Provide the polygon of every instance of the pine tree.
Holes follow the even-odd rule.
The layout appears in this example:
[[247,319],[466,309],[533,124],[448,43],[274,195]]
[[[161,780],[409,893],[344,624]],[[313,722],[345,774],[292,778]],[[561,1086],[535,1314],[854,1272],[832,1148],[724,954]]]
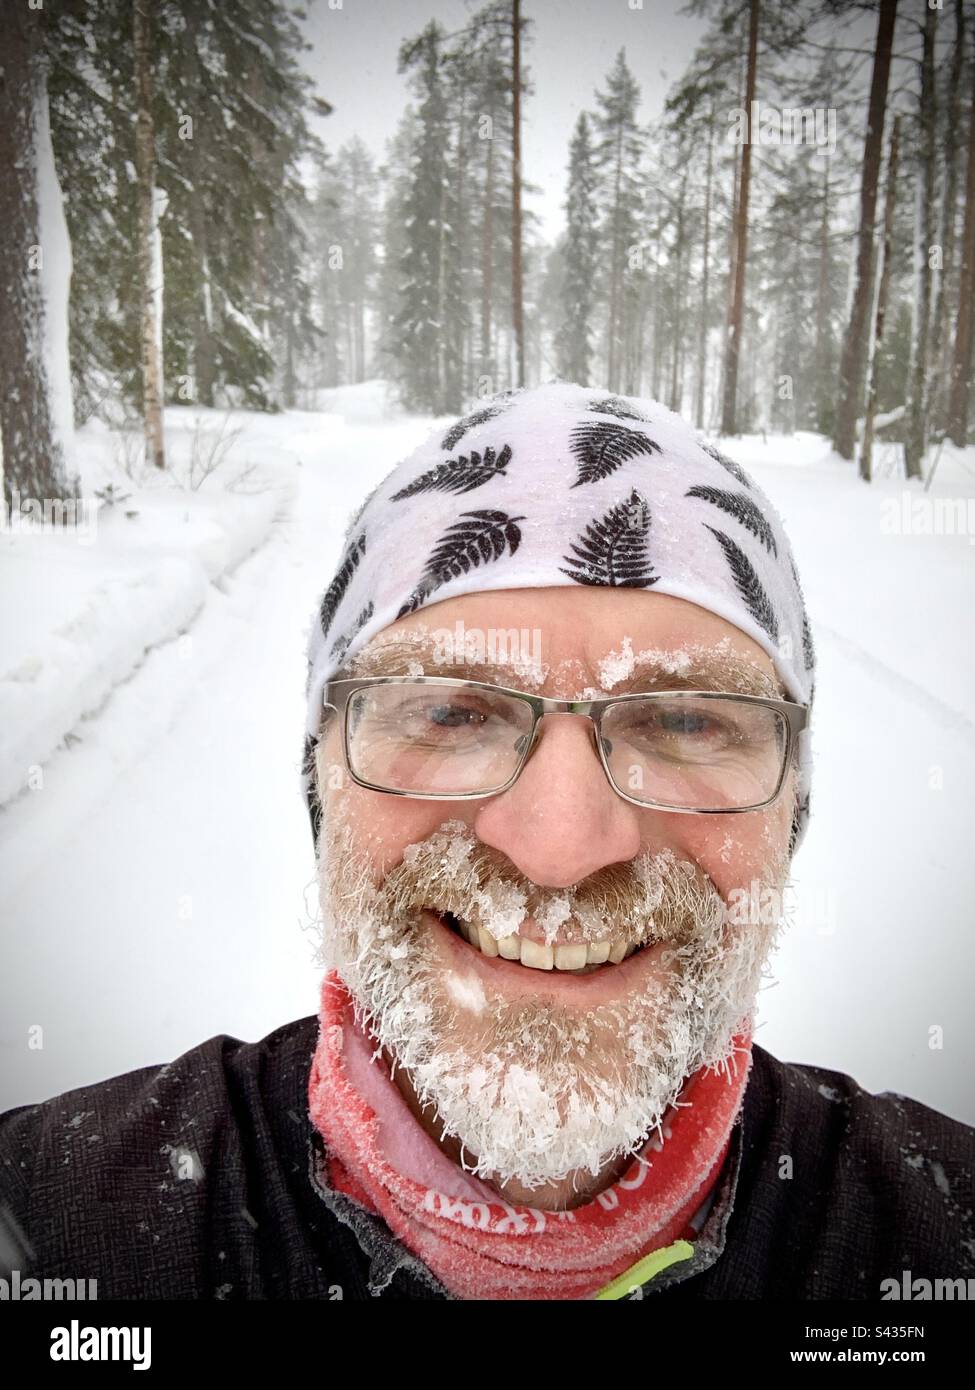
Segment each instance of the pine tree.
[[594,118],[597,140],[595,151],[600,178],[600,198],[604,211],[600,241],[606,258],[605,285],[607,308],[606,342],[607,346],[606,386],[610,391],[617,392],[621,389],[627,328],[632,325],[632,312],[628,315],[627,293],[630,249],[637,246],[644,194],[641,166],[646,134],[636,119],[640,96],[639,87],[626,63],[625,50],[621,49],[607,78],[605,91],[595,93],[598,110]]
[[400,336],[396,321],[400,308],[401,267],[406,250],[406,209],[411,181],[411,156],[418,140],[416,112],[408,103],[394,136],[387,141],[385,158],[378,171],[382,195],[381,227],[382,231],[381,262],[378,271],[376,298],[377,336],[375,351],[379,372],[392,381],[401,381],[401,372],[397,352]]
[[409,189],[404,200],[405,246],[401,261],[401,304],[394,321],[396,333],[394,351],[399,362],[404,405],[411,409],[442,414],[460,411],[463,403],[459,369],[450,348],[467,317],[461,294],[457,242],[454,233],[461,217],[451,176],[451,165],[454,149],[443,60],[444,31],[432,21],[418,37],[401,45],[400,70],[412,73],[417,98],[417,138],[412,151]]
[[586,384],[590,382],[594,305],[594,287],[597,263],[598,228],[597,181],[589,117],[583,111],[578,118],[570,148],[568,187],[565,205],[567,228],[564,250],[564,276],[561,295],[561,317],[555,343],[559,373],[567,380]]
[[343,365],[332,384],[366,380],[370,355],[368,332],[379,266],[375,248],[379,238],[379,177],[372,156],[359,136],[355,136],[338,150],[333,166],[319,179],[314,225],[319,263],[316,278],[322,293],[323,320],[333,340],[332,351]]
[[[200,6],[196,0],[161,0],[150,8],[153,34],[151,111],[156,180],[167,205],[160,224],[165,291],[163,347],[166,399],[209,403],[242,401],[262,409],[287,400],[294,389],[298,357],[312,345],[316,330],[306,310],[311,297],[303,271],[308,200],[299,175],[300,161],[317,149],[305,115],[313,107],[323,115],[331,108],[314,94],[297,58],[306,41],[282,0],[240,0],[233,6]],[[90,413],[107,394],[120,393],[135,408],[141,402],[139,283],[137,252],[134,50],[131,0],[100,0],[99,6],[75,7],[51,31],[52,121],[56,158],[70,192],[65,212],[77,254],[72,299],[72,366],[82,413]]]

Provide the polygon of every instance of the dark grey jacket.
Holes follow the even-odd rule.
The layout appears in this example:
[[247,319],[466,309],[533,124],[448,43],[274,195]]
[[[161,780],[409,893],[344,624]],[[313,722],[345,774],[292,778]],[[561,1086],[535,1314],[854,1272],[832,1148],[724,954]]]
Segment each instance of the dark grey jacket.
[[[96,1280],[100,1299],[287,1299],[448,1298],[447,1291],[379,1220],[323,1182],[322,1144],[307,1115],[306,1088],[318,1021],[311,1017],[286,1025],[256,1044],[216,1036],[165,1066],[145,1068],[0,1115],[0,1260],[25,1277]],[[670,1267],[630,1296],[655,1299],[879,1299],[883,1280],[975,1278],[975,1130],[902,1096],[868,1094],[846,1075],[806,1065],[784,1064],[755,1044],[753,1066],[729,1155],[692,1258]]]

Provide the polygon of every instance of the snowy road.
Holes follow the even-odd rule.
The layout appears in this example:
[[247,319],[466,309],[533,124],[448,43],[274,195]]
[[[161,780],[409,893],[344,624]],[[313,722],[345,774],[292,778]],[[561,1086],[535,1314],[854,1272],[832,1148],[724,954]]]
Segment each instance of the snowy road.
[[[303,719],[304,641],[317,597],[332,572],[347,515],[377,480],[427,432],[429,421],[343,423],[337,416],[291,415],[253,425],[248,447],[292,451],[298,484],[290,513],[278,517],[267,543],[214,589],[186,635],[156,649],[46,766],[44,792],[17,798],[1,816],[0,879],[4,886],[4,962],[0,1040],[0,1110],[177,1054],[217,1032],[253,1038],[316,1008],[313,866],[308,824],[297,781]],[[771,459],[764,443],[734,451],[781,508],[793,537],[818,648],[813,820],[795,867],[795,912],[761,1002],[758,1041],[779,1056],[846,1070],[871,1090],[898,1090],[975,1123],[975,1088],[969,1082],[975,1037],[971,786],[975,785],[974,675],[966,618],[975,605],[975,551],[964,536],[882,536],[876,522],[879,497],[812,455],[803,468]],[[972,476],[942,467],[936,487],[972,491]],[[801,446],[769,441],[797,458]]]

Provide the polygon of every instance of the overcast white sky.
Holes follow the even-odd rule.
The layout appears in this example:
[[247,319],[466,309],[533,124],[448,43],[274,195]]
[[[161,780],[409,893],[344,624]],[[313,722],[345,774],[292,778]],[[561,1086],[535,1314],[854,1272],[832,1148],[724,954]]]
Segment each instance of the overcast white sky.
[[[660,0],[643,0],[643,9],[630,9],[630,0],[523,0],[523,12],[533,23],[524,59],[535,93],[524,105],[523,168],[524,178],[544,189],[528,204],[540,216],[542,236],[552,242],[562,228],[569,139],[580,109],[593,109],[595,87],[601,88],[621,46],[626,48],[627,60],[642,90],[641,120],[660,114],[668,88],[690,58],[705,28],[703,21],[681,14],[677,6]],[[378,158],[384,157],[386,139],[392,135],[410,95],[404,78],[397,75],[397,54],[402,39],[417,34],[434,17],[450,32],[479,7],[478,0],[331,0],[310,0],[306,35],[315,48],[304,57],[321,95],[335,107],[333,115],[315,124],[316,131],[332,152],[357,132]]]

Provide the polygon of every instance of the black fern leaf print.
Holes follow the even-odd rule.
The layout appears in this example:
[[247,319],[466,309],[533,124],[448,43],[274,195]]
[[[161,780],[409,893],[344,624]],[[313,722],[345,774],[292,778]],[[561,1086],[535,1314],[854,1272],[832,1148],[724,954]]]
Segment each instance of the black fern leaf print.
[[364,530],[349,547],[337,572],[323,597],[320,614],[320,619],[323,636],[327,635],[336,611],[343,597],[362,556],[365,552],[366,542]]
[[321,807],[318,797],[316,783],[316,755],[318,740],[315,736],[305,734],[301,770],[305,785],[305,799],[309,814],[314,842],[317,847],[320,830],[321,818]]
[[578,537],[579,544],[570,544],[575,557],[563,556],[571,570],[560,566],[560,571],[581,584],[620,587],[648,587],[657,582],[660,576],[655,574],[648,555],[648,537],[651,521],[650,508],[645,499],[634,489],[626,501],[616,504],[600,517],[593,519]]
[[374,602],[370,600],[349,628],[336,639],[331,648],[330,656],[336,661],[341,662],[356,635],[372,617],[374,610]]
[[476,489],[497,475],[507,476],[506,467],[513,454],[509,445],[505,445],[497,456],[491,446],[484,450],[483,457],[478,451],[472,451],[469,456],[461,455],[457,459],[443,462],[423,474],[391,497],[391,501],[401,500],[428,491],[463,493]]
[[647,417],[636,411],[620,398],[613,396],[609,396],[593,400],[587,408],[593,412],[612,415],[620,419],[627,419],[647,423]]
[[790,565],[794,582],[799,599],[802,623],[802,639],[804,662],[804,667],[807,672],[813,668],[815,661],[815,650],[803,592],[794,560],[790,555]]
[[807,612],[803,603],[802,614],[802,639],[804,658],[804,667],[807,672],[813,668],[815,661],[815,650]]
[[753,500],[746,496],[707,485],[696,485],[689,489],[685,496],[699,498],[716,506],[732,516],[756,536],[770,553],[777,557],[778,551],[773,531],[765,515]]
[[661,453],[660,446],[643,432],[607,422],[586,422],[575,426],[570,437],[570,447],[579,465],[579,475],[573,487],[598,481],[610,475],[626,461],[642,454]]
[[453,424],[444,436],[441,446],[444,450],[452,451],[466,433],[477,426],[490,420],[502,413],[505,407],[497,404],[492,404],[472,413]]
[[315,768],[315,758],[318,740],[314,735],[305,734],[301,770],[302,775],[309,777],[313,775]]
[[738,464],[724,454],[715,446],[709,443],[702,443],[701,447],[709,456],[717,462],[727,471],[743,486],[750,489],[752,485],[747,475]]
[[721,545],[736,585],[747,607],[756,621],[769,635],[776,644],[779,639],[778,623],[772,604],[747,556],[731,538],[714,528],[707,526]]
[[398,612],[397,619],[418,610],[434,590],[474,568],[500,558],[506,551],[513,555],[520,545],[521,532],[517,524],[524,516],[511,516],[500,510],[486,509],[461,513],[461,519],[449,526],[430,556],[424,572],[410,596]]

